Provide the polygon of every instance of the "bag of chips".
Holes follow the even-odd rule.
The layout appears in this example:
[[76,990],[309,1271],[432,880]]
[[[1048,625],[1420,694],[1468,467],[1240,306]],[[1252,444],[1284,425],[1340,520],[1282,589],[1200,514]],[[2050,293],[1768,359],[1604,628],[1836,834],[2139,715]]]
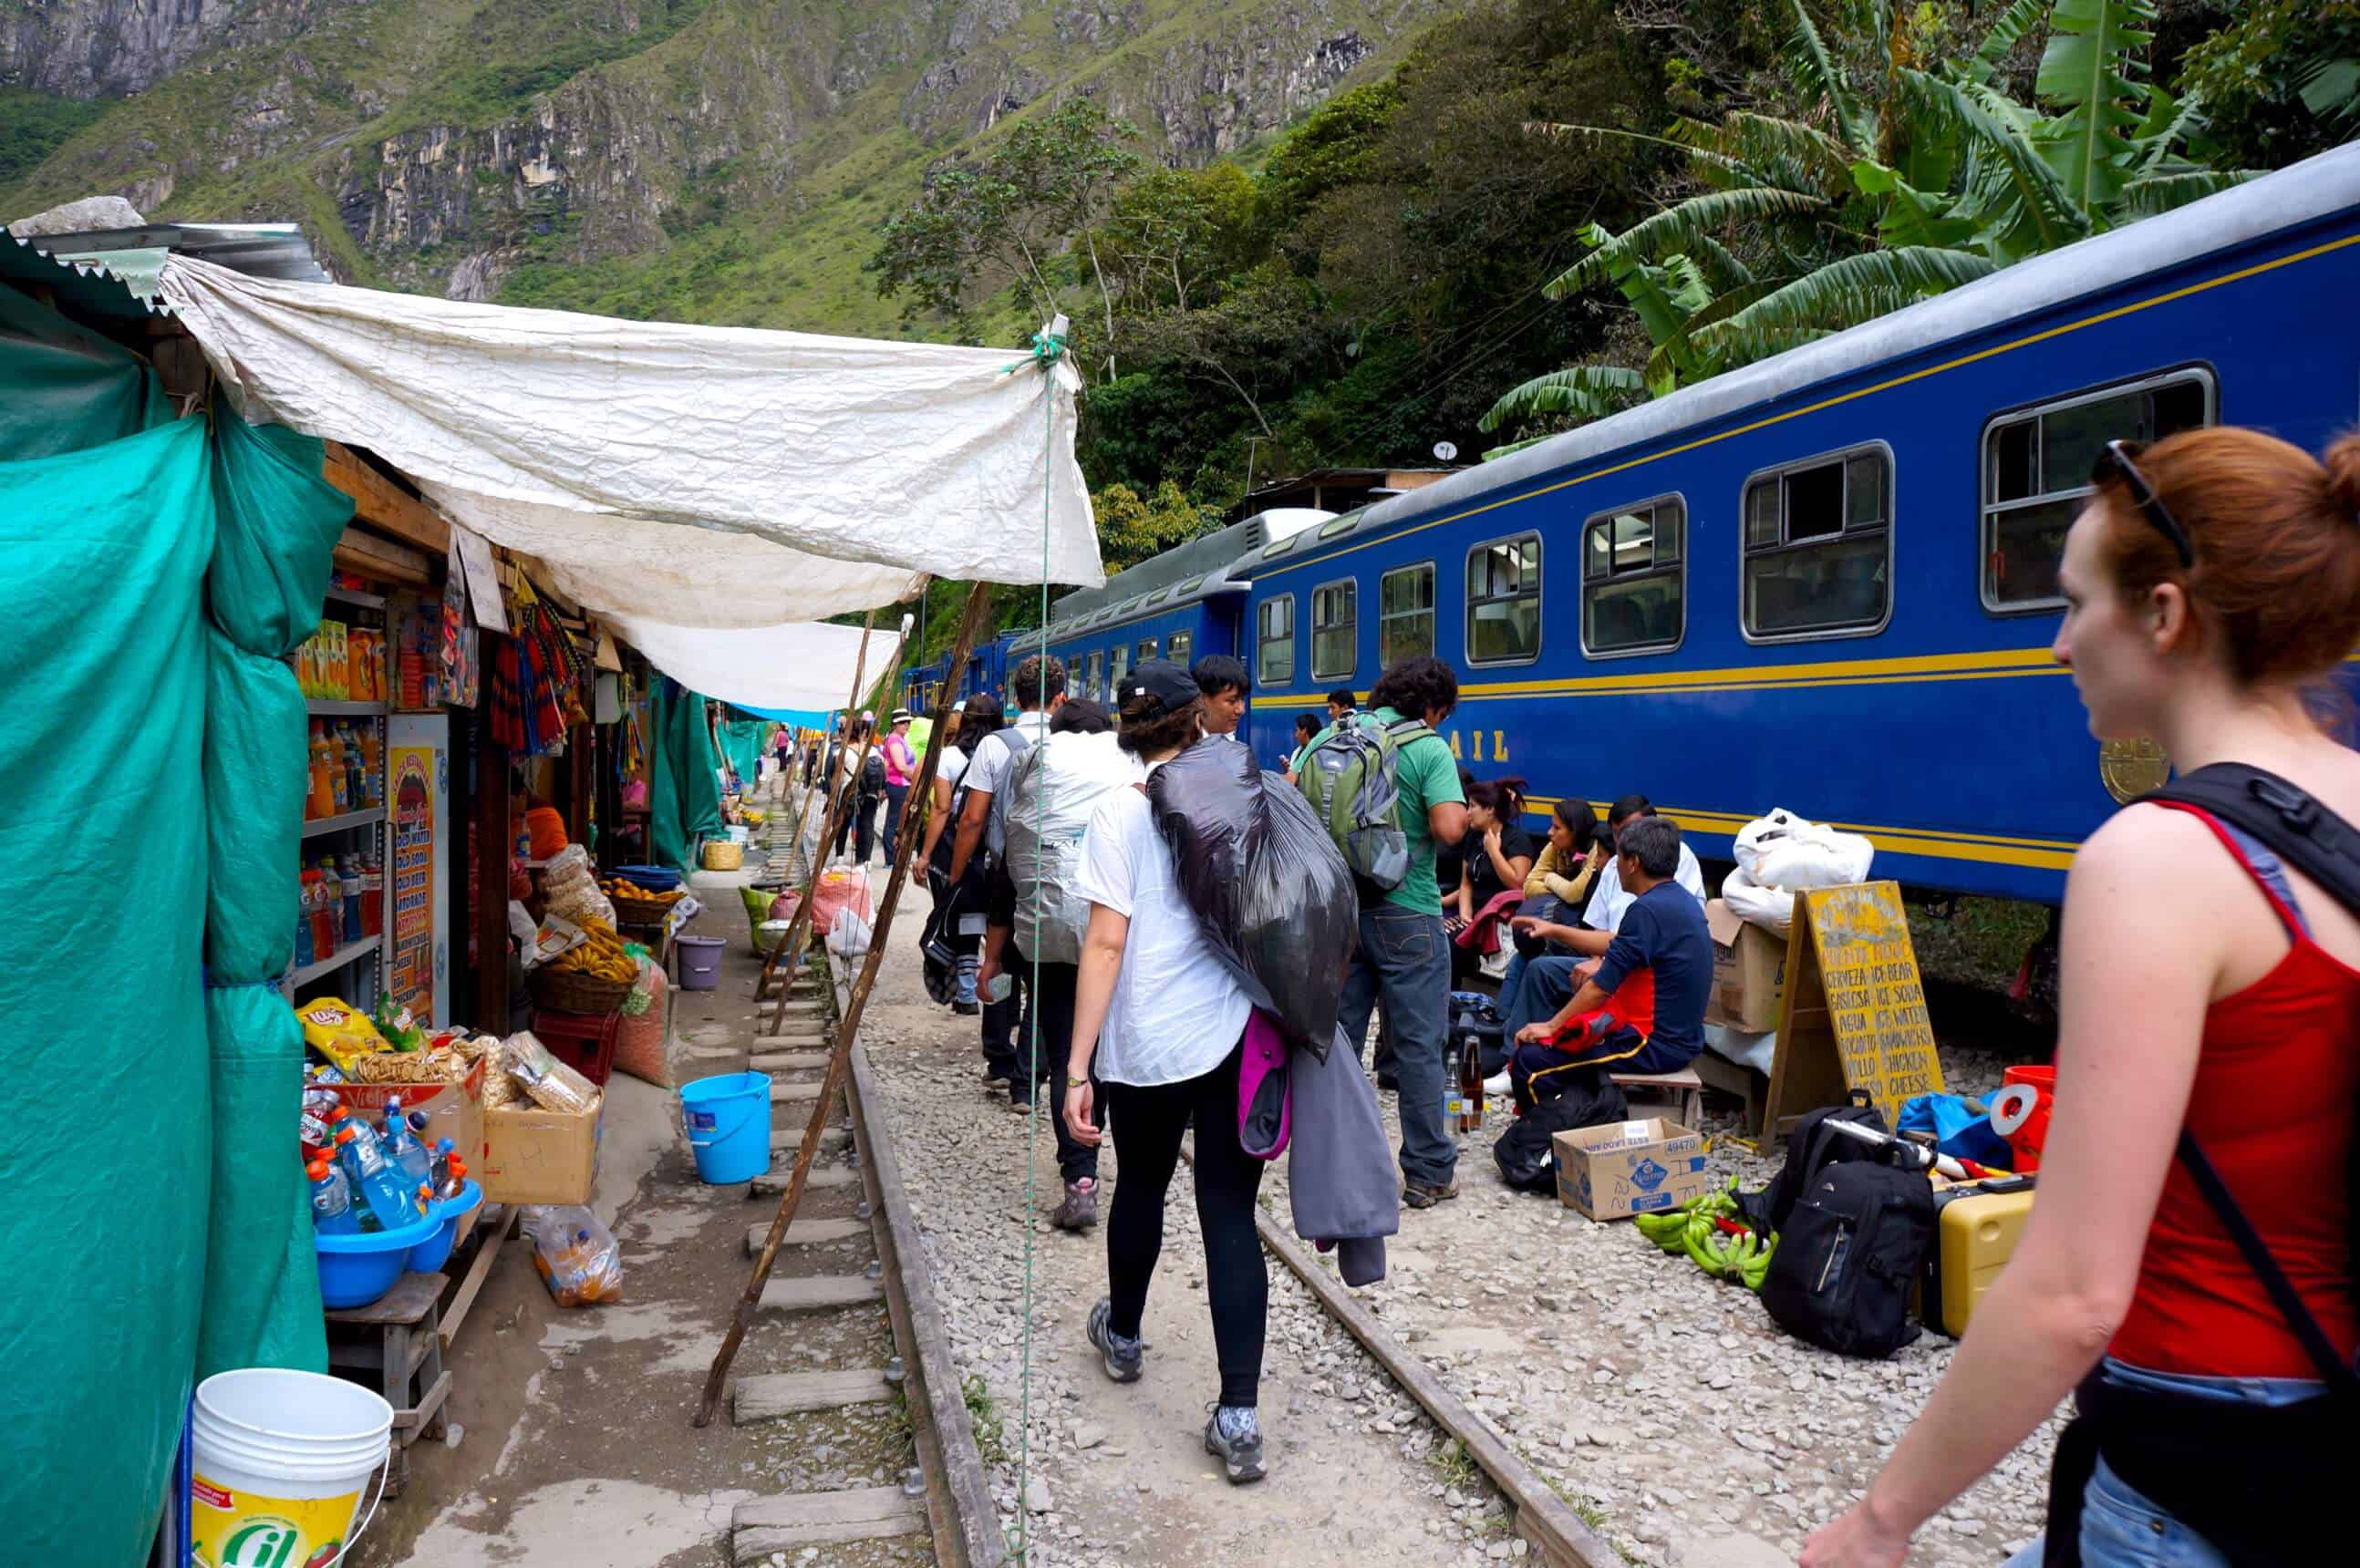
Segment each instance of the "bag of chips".
[[308,1046],[349,1075],[362,1058],[391,1048],[366,1013],[335,997],[321,997],[304,1004],[295,1009]]

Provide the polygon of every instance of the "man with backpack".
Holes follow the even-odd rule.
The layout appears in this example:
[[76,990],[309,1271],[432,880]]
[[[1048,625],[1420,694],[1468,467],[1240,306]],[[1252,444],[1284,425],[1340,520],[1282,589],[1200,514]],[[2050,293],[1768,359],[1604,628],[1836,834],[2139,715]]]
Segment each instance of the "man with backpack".
[[1456,760],[1436,730],[1458,703],[1457,678],[1439,659],[1422,656],[1404,659],[1383,674],[1371,692],[1370,709],[1317,736],[1304,757],[1296,783],[1351,867],[1360,897],[1357,948],[1345,976],[1338,1021],[1358,1056],[1364,1053],[1368,1026],[1380,996],[1394,1049],[1403,1134],[1400,1159],[1406,1206],[1424,1209],[1456,1196],[1456,1147],[1444,1123],[1450,960],[1435,868],[1435,844],[1457,843],[1465,829],[1465,806]]
[[[1120,748],[1106,710],[1093,702],[1066,702],[1051,721],[1048,739],[1015,758],[1005,780],[1005,850],[988,922],[980,979],[986,984],[1004,970],[1024,976],[1029,1000],[1016,1029],[1022,1083],[1052,1083],[1067,1055],[1074,1022],[1083,938],[1090,907],[1076,891],[1084,839],[1096,806],[1108,792],[1139,783],[1144,772],[1135,757]],[[1078,1232],[1097,1224],[1098,1146],[1080,1141],[1060,1116],[1053,1116],[1065,1199],[1052,1218],[1057,1227]],[[1098,1127],[1105,1127],[1104,1101],[1095,1113]],[[1062,1102],[1062,1090],[1051,1095],[1053,1105]]]
[[877,811],[885,795],[886,769],[883,755],[873,740],[873,723],[865,719],[857,724],[848,738],[845,766],[858,769],[847,787],[847,810],[838,828],[833,853],[842,855],[847,835],[854,835],[858,864],[866,864],[874,853]]
[[[974,747],[952,808],[956,823],[947,879],[955,888],[970,889],[969,871],[978,872],[984,888],[997,867],[1005,844],[1005,812],[1000,804],[1014,760],[1046,738],[1051,717],[1065,701],[1065,670],[1061,660],[1049,654],[1034,654],[1019,664],[1011,683],[1020,711],[1015,720],[988,735]],[[1021,1008],[1013,990],[999,1002],[986,999],[982,1009],[982,1042],[986,1082],[1009,1081],[1012,1108],[1030,1111],[1034,1085],[1022,1072],[1012,1035]],[[979,903],[969,914],[962,897],[961,919],[981,922],[986,910]],[[1022,975],[1011,975],[1016,987],[1022,987]]]

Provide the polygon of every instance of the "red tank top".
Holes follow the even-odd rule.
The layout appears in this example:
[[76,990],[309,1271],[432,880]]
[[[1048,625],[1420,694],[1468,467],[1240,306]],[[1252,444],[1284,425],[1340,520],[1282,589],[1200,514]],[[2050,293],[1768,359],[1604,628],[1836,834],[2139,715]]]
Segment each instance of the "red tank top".
[[[2354,1096],[2360,1075],[2360,975],[2312,942],[2297,911],[2217,820],[2190,806],[2171,805],[2203,821],[2259,886],[2286,928],[2293,946],[2279,963],[2256,983],[2209,1006],[2186,1123],[2338,1351],[2348,1359],[2359,1334],[2350,1280],[2345,1161],[2354,1130]],[[2320,1372],[2184,1169],[2174,1160],[2148,1234],[2135,1300],[2108,1352],[2132,1367],[2186,1375],[2316,1378]]]

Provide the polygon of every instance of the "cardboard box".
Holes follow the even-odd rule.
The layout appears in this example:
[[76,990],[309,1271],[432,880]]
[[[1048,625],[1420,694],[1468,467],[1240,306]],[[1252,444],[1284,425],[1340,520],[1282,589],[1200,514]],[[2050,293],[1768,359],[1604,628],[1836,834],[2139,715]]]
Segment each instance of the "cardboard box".
[[1777,1027],[1786,976],[1787,942],[1775,932],[1744,920],[1720,898],[1706,903],[1707,919],[1714,951],[1713,982],[1706,1013],[1706,1021],[1756,1034]]
[[589,1203],[595,1184],[604,1096],[583,1113],[559,1113],[529,1105],[503,1106],[482,1113],[485,1131],[481,1163],[472,1171],[489,1202],[531,1204],[584,1204]]
[[1704,1194],[1709,1186],[1702,1136],[1666,1117],[1655,1117],[1561,1131],[1552,1138],[1560,1202],[1595,1221],[1608,1221],[1678,1206]]
[[482,1094],[489,1062],[478,1059],[463,1081],[455,1083],[447,1081],[410,1083],[345,1083],[334,1085],[347,1107],[380,1124],[388,1101],[399,1097],[405,1114],[423,1110],[430,1119],[422,1138],[430,1149],[443,1136],[453,1138],[454,1149],[473,1166],[484,1138]]

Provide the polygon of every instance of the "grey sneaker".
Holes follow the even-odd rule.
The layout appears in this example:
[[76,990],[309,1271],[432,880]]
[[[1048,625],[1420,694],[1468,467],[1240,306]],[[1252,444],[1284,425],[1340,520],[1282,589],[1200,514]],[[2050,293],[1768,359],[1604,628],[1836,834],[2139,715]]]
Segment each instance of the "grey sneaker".
[[1085,1178],[1065,1183],[1065,1198],[1053,1216],[1053,1224],[1059,1228],[1078,1232],[1096,1225],[1098,1217],[1097,1182],[1093,1178]]
[[1101,1297],[1091,1310],[1086,1323],[1086,1334],[1090,1343],[1100,1352],[1104,1369],[1110,1379],[1120,1383],[1137,1381],[1142,1375],[1143,1357],[1142,1340],[1118,1335],[1109,1327],[1111,1305],[1109,1298]]
[[1262,1441],[1256,1409],[1216,1406],[1205,1430],[1205,1450],[1224,1461],[1228,1480],[1234,1486],[1260,1480],[1266,1475]]

